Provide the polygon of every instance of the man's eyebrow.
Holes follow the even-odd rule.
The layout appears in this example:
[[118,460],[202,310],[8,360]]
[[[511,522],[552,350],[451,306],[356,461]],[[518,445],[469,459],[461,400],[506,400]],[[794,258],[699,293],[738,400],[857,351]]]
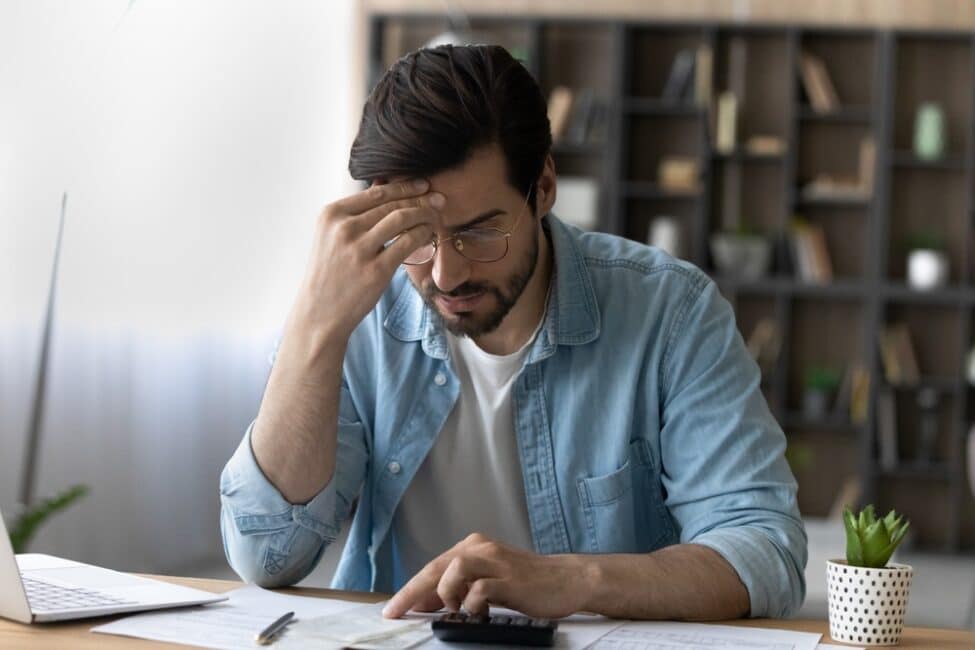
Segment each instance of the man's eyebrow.
[[459,232],[472,227],[489,220],[495,217],[506,213],[505,211],[498,208],[494,208],[485,212],[462,224],[450,227],[449,230],[454,233]]

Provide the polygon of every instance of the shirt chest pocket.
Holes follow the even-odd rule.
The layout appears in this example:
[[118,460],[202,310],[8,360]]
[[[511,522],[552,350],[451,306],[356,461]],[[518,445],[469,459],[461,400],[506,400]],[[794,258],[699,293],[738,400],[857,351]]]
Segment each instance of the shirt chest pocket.
[[605,475],[578,478],[577,486],[587,528],[588,551],[594,553],[640,553],[652,551],[672,543],[676,538],[675,526],[665,506],[658,471],[646,441],[641,439],[630,443],[628,457],[621,467]]

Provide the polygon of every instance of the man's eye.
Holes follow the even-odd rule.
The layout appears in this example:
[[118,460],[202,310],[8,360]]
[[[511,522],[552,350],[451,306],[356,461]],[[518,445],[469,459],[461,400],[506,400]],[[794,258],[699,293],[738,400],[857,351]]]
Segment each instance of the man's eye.
[[502,235],[499,231],[489,228],[478,228],[467,230],[460,234],[460,237],[465,240],[474,242],[477,241],[485,241],[495,239]]

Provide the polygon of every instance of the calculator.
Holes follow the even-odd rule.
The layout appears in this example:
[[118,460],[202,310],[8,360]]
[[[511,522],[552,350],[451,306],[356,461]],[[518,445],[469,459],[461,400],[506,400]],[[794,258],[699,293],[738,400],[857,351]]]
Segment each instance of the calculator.
[[536,646],[552,646],[558,624],[550,619],[529,617],[514,615],[477,615],[460,612],[451,612],[431,622],[432,630],[437,638],[445,642],[465,642],[489,644]]

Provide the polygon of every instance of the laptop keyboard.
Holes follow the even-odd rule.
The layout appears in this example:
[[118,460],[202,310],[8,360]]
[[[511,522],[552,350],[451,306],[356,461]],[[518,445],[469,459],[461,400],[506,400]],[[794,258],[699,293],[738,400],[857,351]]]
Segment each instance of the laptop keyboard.
[[21,576],[32,611],[39,612],[54,611],[134,604],[134,601],[117,598],[92,590],[76,587],[63,587],[28,577]]

